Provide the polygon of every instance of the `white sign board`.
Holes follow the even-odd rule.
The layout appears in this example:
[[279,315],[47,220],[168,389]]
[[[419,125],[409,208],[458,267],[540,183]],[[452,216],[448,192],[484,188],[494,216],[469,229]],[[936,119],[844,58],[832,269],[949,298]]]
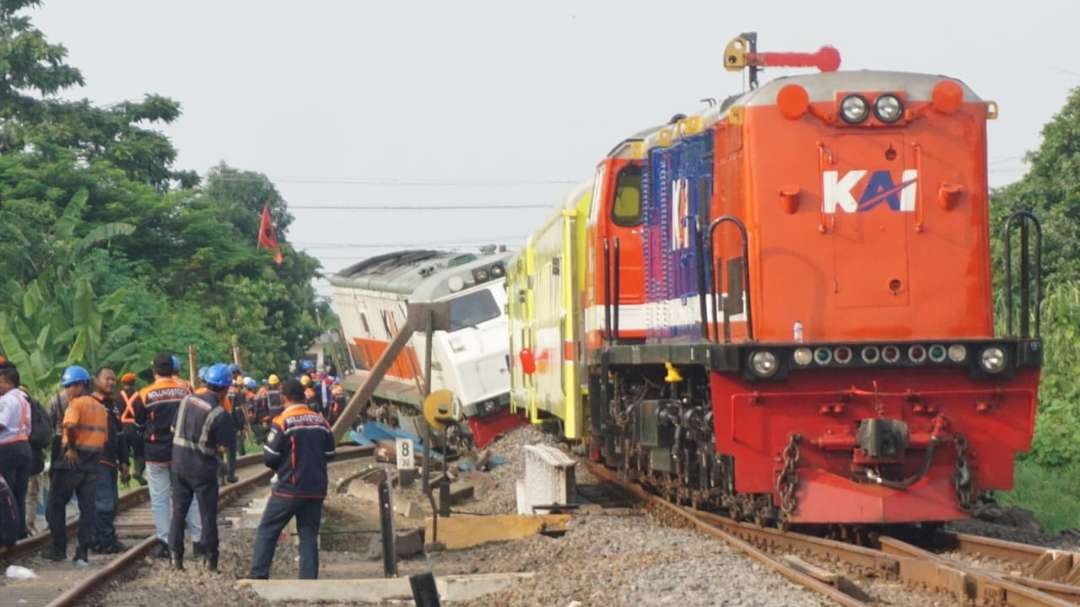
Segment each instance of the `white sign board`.
[[396,454],[397,469],[415,469],[415,455],[414,446],[410,438],[395,438]]

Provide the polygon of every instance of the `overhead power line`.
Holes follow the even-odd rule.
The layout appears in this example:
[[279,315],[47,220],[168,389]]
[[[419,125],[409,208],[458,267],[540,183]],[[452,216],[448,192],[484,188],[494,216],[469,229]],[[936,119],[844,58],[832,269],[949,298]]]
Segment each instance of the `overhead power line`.
[[[272,182],[303,184],[335,184],[414,187],[492,187],[538,185],[574,185],[581,180],[559,179],[515,179],[511,178],[501,179],[472,179],[452,178],[448,179],[400,178],[323,177],[313,176],[281,176],[277,177],[265,176]],[[220,175],[213,178],[218,181],[246,182],[251,181],[262,181],[262,176]]]
[[476,204],[443,203],[423,204],[410,204],[397,205],[391,204],[362,204],[320,205],[288,204],[288,210],[317,210],[321,211],[332,210],[387,211],[425,211],[464,210],[509,210],[532,209],[555,209],[555,203],[510,203]]
[[[460,245],[487,244],[524,241],[527,236],[516,235],[514,236],[495,236],[479,238],[441,241],[426,241],[422,246],[441,246]],[[308,249],[341,249],[387,247],[399,246],[401,243],[367,243],[363,242],[351,243],[292,242],[290,242],[291,245]]]

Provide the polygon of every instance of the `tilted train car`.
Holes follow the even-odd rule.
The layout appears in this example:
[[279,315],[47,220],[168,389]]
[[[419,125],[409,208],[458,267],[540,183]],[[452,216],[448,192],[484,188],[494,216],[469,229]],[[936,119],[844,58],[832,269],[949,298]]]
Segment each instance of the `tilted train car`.
[[[405,323],[406,302],[449,301],[451,330],[434,332],[432,351],[432,389],[447,388],[455,394],[465,415],[475,417],[505,409],[509,399],[509,381],[505,279],[506,265],[512,254],[507,252],[458,253],[428,250],[407,250],[374,257],[355,264],[330,277],[333,309],[338,315],[353,358],[365,369],[372,368]],[[417,332],[394,362],[374,393],[376,400],[418,408],[421,404],[425,335]],[[367,376],[367,371],[361,370],[345,379],[346,388],[353,392]]]
[[[1014,456],[1031,447],[1041,355],[1036,304],[1022,287],[1020,332],[1013,332],[1011,297],[1007,335],[994,334],[986,154],[986,122],[997,110],[957,79],[934,75],[876,71],[827,71],[776,79],[757,88],[756,73],[764,58],[742,37],[727,50],[725,64],[753,69],[751,90],[626,141],[614,150],[634,172],[612,181],[610,156],[601,166],[591,199],[565,206],[559,215],[571,223],[558,246],[544,245],[552,260],[537,264],[547,226],[533,236],[512,269],[510,295],[530,303],[511,324],[528,335],[544,305],[563,305],[562,349],[540,340],[538,330],[514,343],[515,403],[532,409],[535,419],[556,418],[570,439],[587,434],[593,455],[640,478],[675,499],[787,524],[938,522],[963,518],[979,491],[1011,488]],[[539,392],[542,357],[548,369],[578,369],[560,407]],[[572,256],[584,259],[579,290],[570,295],[550,291],[552,270],[577,266]],[[1032,277],[1026,249],[1021,252],[1024,281]],[[610,226],[631,227],[631,232],[613,233]]]

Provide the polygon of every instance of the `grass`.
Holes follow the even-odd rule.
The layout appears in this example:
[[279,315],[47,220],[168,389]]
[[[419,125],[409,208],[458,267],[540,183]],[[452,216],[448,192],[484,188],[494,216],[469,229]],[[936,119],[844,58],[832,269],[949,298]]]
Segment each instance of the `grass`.
[[1072,528],[1080,528],[1080,464],[1051,468],[1042,466],[1032,460],[1017,461],[1015,472],[1015,482],[1013,491],[998,493],[999,501],[1003,504],[1021,507],[1033,511],[1037,519],[1048,531],[1055,533]]

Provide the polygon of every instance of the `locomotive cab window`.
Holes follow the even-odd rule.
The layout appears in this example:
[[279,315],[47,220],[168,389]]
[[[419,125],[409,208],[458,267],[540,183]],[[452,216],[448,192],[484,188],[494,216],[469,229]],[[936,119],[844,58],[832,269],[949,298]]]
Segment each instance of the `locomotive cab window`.
[[614,197],[614,202],[612,206],[612,219],[616,225],[624,227],[633,227],[641,224],[641,196],[642,168],[637,165],[628,165],[621,169],[616,178]]
[[484,289],[475,292],[463,295],[454,299],[450,300],[450,332],[469,327],[473,327],[483,322],[500,317],[501,311],[490,290]]

